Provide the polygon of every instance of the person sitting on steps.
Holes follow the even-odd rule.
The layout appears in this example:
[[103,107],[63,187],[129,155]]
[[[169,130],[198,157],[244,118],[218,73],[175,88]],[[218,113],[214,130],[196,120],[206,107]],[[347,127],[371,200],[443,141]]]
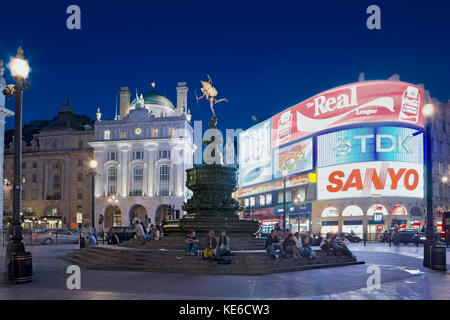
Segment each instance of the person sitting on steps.
[[338,234],[334,240],[334,246],[336,251],[342,253],[343,255],[347,255],[350,257],[356,258],[348,248],[346,243],[345,242],[345,234],[341,232],[341,233]]
[[186,237],[184,243],[185,241],[185,246],[186,254],[191,256],[195,256],[198,245],[199,240],[198,239],[195,235],[195,231],[194,230],[190,230],[188,235]]
[[205,248],[203,252],[203,257],[204,259],[213,260],[215,255],[217,245],[217,241],[215,237],[214,236],[214,232],[213,230],[209,230],[207,239],[206,240]]
[[311,259],[314,258],[315,258],[315,253],[311,246],[313,240],[311,236],[311,232],[310,231],[306,231],[306,233],[302,237],[302,241],[304,256]]
[[298,250],[296,248],[296,244],[293,238],[294,238],[291,232],[288,236],[283,242],[283,246],[285,253],[291,257],[298,258],[300,257]]
[[282,243],[275,234],[275,230],[272,230],[269,236],[266,241],[265,248],[268,254],[269,254],[272,259],[276,259],[275,252],[276,250],[280,250],[283,259],[287,257],[286,256]]
[[219,260],[223,255],[228,254],[229,254],[230,250],[230,238],[226,235],[226,231],[224,230],[222,230],[218,240],[216,252],[216,259]]
[[333,254],[334,250],[334,238],[332,233],[327,233],[325,238],[322,239],[320,246],[321,250],[325,252],[328,256]]

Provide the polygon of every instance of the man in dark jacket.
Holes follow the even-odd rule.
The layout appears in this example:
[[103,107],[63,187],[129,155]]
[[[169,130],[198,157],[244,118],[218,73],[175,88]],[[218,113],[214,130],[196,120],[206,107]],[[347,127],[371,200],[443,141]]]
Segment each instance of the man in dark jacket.
[[108,237],[107,241],[108,245],[115,245],[119,244],[120,241],[119,240],[116,234],[112,231],[110,231],[108,235]]
[[265,248],[267,252],[271,257],[272,259],[276,259],[275,252],[277,249],[281,251],[280,252],[282,256],[282,258],[286,258],[286,255],[283,247],[281,242],[277,236],[275,234],[275,230],[272,230],[269,236],[266,241]]

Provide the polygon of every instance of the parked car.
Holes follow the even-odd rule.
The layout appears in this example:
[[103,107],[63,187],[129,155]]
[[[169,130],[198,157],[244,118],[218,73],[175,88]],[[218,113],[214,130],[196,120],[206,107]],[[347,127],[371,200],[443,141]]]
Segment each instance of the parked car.
[[78,243],[79,235],[68,230],[59,229],[61,230],[47,230],[40,232],[34,232],[32,236],[34,241],[43,244],[50,245],[56,243]]
[[111,227],[108,232],[111,231],[112,231],[116,234],[119,239],[120,242],[123,242],[128,241],[134,238],[135,234],[134,227],[130,226],[113,226],[115,227]]
[[419,239],[419,234],[418,230],[414,229],[403,229],[393,234],[392,238],[392,242],[395,244],[403,243],[406,244],[411,243],[416,244]]
[[353,235],[350,233],[345,233],[346,240],[347,238],[348,240],[348,241],[352,243],[356,243],[361,241],[361,238],[355,235]]

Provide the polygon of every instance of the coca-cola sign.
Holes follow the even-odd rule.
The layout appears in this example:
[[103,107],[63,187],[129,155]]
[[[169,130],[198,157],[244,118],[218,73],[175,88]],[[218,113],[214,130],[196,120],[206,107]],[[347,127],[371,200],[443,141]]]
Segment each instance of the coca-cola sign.
[[286,110],[276,115],[272,119],[273,131],[272,129],[273,141],[272,147],[276,147],[302,138],[308,135],[327,129],[350,124],[374,122],[403,122],[422,127],[424,123],[422,112],[423,100],[423,89],[409,83],[394,81],[367,81],[338,87],[321,93]]

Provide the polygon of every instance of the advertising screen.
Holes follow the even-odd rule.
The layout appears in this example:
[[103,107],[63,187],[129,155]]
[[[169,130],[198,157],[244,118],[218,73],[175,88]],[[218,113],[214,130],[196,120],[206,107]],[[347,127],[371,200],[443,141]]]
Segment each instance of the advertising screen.
[[306,171],[313,169],[313,143],[311,138],[306,140],[302,141],[274,150],[274,178],[277,179],[282,177],[282,171],[286,170],[289,175]]
[[341,164],[370,161],[399,161],[423,164],[423,135],[411,136],[418,130],[409,128],[385,126],[386,127],[368,127],[343,130],[319,136],[317,140],[318,146],[318,155],[317,163],[318,167],[323,167]]
[[318,168],[318,173],[317,196],[318,200],[356,198],[377,197],[402,197],[423,198],[424,194],[423,165],[404,162],[387,162],[379,161],[377,162],[365,162],[354,164],[345,164],[322,168]]
[[408,83],[396,81],[366,81],[342,86],[323,92],[276,115],[272,119],[272,144],[273,148],[296,141],[306,136],[323,130],[348,124],[378,122],[401,122],[423,127],[424,123],[422,112],[423,100],[423,89]]
[[272,159],[271,136],[271,120],[269,119],[243,132],[239,136],[239,188],[272,180]]

